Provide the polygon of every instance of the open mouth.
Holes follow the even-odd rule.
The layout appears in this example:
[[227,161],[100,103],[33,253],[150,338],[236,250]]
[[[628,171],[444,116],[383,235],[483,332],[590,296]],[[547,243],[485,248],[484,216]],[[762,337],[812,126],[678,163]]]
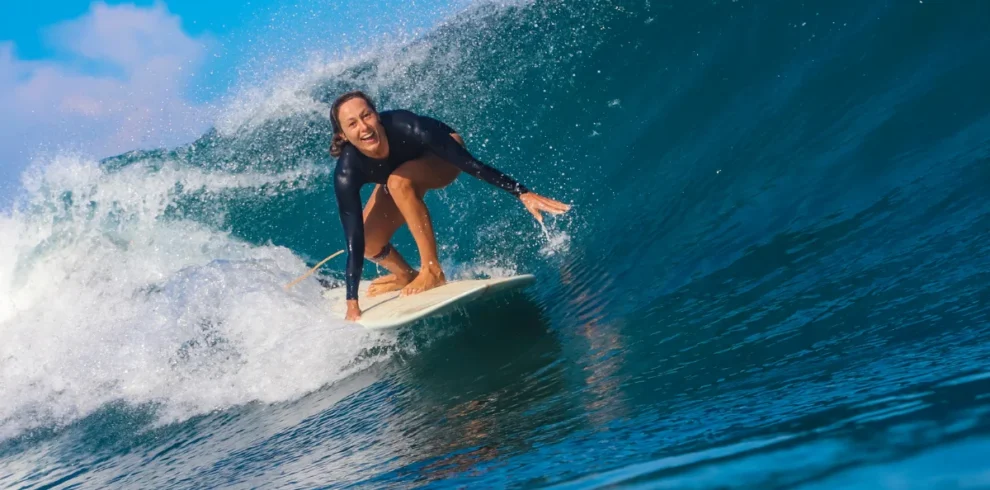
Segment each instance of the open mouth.
[[373,132],[365,136],[360,137],[360,140],[366,143],[373,143],[377,141],[377,134]]

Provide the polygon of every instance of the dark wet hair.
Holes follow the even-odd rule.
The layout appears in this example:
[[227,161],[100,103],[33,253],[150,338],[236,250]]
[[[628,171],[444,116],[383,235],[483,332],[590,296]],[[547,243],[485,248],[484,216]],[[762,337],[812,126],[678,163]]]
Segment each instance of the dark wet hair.
[[349,143],[343,135],[341,125],[338,118],[341,105],[350,100],[357,98],[363,99],[374,112],[377,112],[375,105],[369,96],[359,90],[353,90],[345,93],[339,96],[333,103],[330,111],[333,134],[330,151],[331,156],[335,157],[339,157],[343,150],[344,146]]

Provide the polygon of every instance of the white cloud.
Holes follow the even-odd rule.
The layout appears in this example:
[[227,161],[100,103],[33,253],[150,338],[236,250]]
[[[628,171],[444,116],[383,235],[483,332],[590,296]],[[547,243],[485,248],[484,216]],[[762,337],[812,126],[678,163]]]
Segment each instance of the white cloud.
[[18,58],[13,42],[0,42],[0,144],[0,179],[13,180],[34,154],[67,148],[97,157],[104,157],[139,148],[169,146],[194,139],[206,129],[209,121],[206,107],[188,100],[187,92],[196,70],[202,66],[207,52],[208,38],[194,38],[183,31],[179,17],[170,13],[162,3],[145,9],[131,5],[110,6],[98,1],[81,17],[52,26],[46,31],[46,40],[59,52],[57,58],[46,60],[23,60]]

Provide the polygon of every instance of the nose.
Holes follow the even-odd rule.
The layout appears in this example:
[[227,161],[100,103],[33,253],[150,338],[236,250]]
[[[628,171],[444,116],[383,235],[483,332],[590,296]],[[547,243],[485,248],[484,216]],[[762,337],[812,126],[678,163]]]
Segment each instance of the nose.
[[363,132],[367,131],[370,127],[369,125],[362,120],[359,120],[358,124],[358,128],[359,132]]

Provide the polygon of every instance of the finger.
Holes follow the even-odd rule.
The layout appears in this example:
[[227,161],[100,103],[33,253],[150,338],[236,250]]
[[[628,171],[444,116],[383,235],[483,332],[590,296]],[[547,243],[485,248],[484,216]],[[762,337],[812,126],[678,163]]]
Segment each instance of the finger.
[[543,198],[543,204],[548,208],[546,209],[558,210],[561,212],[568,210],[571,207],[559,201],[547,198]]
[[565,206],[560,203],[549,203],[541,206],[543,210],[556,214],[560,214],[568,210],[569,208]]
[[528,208],[531,213],[537,221],[541,224],[543,223],[543,219],[542,215],[538,210],[534,209]]

